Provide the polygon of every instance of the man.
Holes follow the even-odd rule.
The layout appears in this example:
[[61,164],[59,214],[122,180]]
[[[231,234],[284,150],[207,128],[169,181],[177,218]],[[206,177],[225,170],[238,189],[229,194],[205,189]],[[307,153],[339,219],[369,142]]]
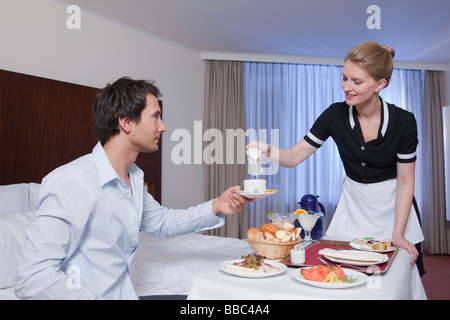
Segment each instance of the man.
[[220,227],[224,222],[223,215],[235,214],[243,208],[247,200],[234,192],[241,189],[237,186],[226,190],[220,197],[186,210],[165,209],[143,190],[143,172],[134,164],[139,152],[156,152],[161,134],[166,131],[157,99],[160,95],[159,89],[151,83],[142,80],[136,81],[129,78],[122,78],[101,90],[95,98],[93,108],[95,133],[99,141],[92,153],[79,158],[55,170],[43,179],[38,196],[39,206],[29,228],[19,261],[15,284],[16,295],[23,299],[137,299],[129,275],[129,267],[137,246],[139,230],[151,233],[162,238],[205,229]]

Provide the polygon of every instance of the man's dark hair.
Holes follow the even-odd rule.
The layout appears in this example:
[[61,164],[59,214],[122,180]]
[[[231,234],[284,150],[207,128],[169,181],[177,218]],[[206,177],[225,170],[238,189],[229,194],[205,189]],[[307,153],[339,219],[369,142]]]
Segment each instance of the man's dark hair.
[[128,118],[138,123],[141,118],[141,114],[146,105],[147,98],[147,94],[152,94],[158,99],[161,95],[160,90],[152,82],[144,80],[134,80],[128,77],[122,77],[112,84],[108,84],[105,88],[101,89],[96,96],[93,103],[93,115],[94,129],[97,139],[103,144],[111,137],[119,132],[118,117]]

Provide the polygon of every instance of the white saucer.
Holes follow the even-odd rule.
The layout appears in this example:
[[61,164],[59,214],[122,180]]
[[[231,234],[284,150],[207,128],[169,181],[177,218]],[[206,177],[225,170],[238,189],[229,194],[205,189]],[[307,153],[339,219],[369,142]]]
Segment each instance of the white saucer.
[[240,192],[238,192],[238,194],[244,197],[249,198],[265,198],[270,196],[278,192],[278,191],[265,192],[259,193],[254,193],[242,191]]

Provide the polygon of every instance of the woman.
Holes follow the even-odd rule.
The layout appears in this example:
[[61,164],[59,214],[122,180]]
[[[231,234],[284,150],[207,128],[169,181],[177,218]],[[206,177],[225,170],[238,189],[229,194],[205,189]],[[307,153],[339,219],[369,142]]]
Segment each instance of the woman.
[[343,71],[342,87],[347,101],[333,104],[320,115],[307,135],[291,149],[280,149],[274,146],[258,142],[252,142],[246,148],[258,147],[264,155],[286,167],[293,167],[300,164],[319,148],[330,135],[336,142],[346,173],[342,194],[337,208],[326,234],[332,238],[361,238],[367,236],[372,236],[379,240],[392,238],[395,246],[407,250],[410,256],[411,264],[415,263],[419,253],[415,245],[423,241],[423,236],[418,218],[412,205],[414,192],[416,149],[418,143],[416,122],[413,114],[384,101],[379,96],[379,92],[388,85],[393,69],[394,50],[387,46],[382,46],[374,42],[365,42],[350,50],[345,60]]

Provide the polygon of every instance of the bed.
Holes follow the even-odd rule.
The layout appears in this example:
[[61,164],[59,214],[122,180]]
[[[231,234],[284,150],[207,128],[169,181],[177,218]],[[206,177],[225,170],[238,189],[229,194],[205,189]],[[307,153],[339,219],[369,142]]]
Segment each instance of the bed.
[[[200,274],[217,268],[220,263],[226,260],[235,259],[252,251],[246,240],[211,236],[199,233],[187,234],[163,240],[141,231],[138,246],[130,267],[130,275],[137,295],[146,299],[161,298],[171,299],[176,298],[185,298],[188,294],[193,280]],[[35,183],[23,183],[0,186],[0,299],[18,299],[14,294],[13,281],[17,261],[25,236],[27,227],[36,209],[36,201],[39,184]]]

